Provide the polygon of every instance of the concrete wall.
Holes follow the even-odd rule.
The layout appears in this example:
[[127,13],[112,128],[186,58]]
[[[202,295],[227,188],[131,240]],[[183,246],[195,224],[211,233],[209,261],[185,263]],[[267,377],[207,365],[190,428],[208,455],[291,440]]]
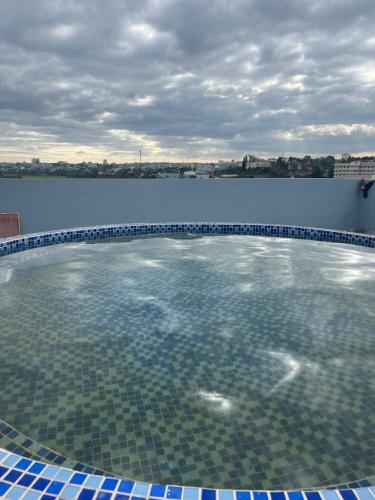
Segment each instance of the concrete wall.
[[369,213],[368,207],[374,207],[375,192],[370,192],[368,200],[361,199],[358,181],[330,179],[266,179],[184,180],[70,179],[0,179],[0,212],[19,211],[21,215],[21,228],[23,233],[70,227],[101,224],[129,222],[203,221],[234,221],[300,225],[341,229],[367,229],[375,226],[375,212]]

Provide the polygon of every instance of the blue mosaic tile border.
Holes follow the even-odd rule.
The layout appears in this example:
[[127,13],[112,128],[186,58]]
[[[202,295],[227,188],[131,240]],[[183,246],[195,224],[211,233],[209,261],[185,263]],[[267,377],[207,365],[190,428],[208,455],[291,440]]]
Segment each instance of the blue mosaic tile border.
[[115,477],[114,474],[108,472],[101,469],[90,466],[85,463],[67,457],[58,452],[36,442],[14,428],[0,419],[0,448],[33,460],[41,460],[45,463],[72,469],[76,471],[99,475],[105,475],[108,477]]
[[366,247],[375,248],[375,235],[352,233],[325,229],[294,226],[270,225],[243,223],[210,223],[200,222],[198,223],[126,224],[105,226],[85,227],[41,233],[29,234],[23,236],[8,238],[0,240],[0,256],[6,255],[29,249],[68,242],[92,240],[99,240],[107,238],[156,234],[180,233],[250,235],[291,238],[349,244]]
[[[80,472],[88,475],[101,476],[108,478],[115,478],[119,479],[121,477],[108,472],[67,457],[34,441],[18,431],[13,427],[0,420],[0,463],[1,461],[1,451],[6,453],[9,452],[22,458],[27,458],[34,462],[41,462],[45,465],[50,465],[69,470],[73,472]],[[315,487],[303,488],[302,491],[314,491],[322,489],[329,490],[339,490],[354,489],[362,487],[369,487],[375,486],[375,476],[370,476],[359,480],[345,483]]]
[[317,491],[265,491],[221,490],[146,483],[84,473],[35,461],[7,451],[0,449],[0,497],[10,499],[35,500],[39,499],[48,500],[58,499],[103,500],[159,500],[163,499],[178,500],[375,500],[375,488],[364,481],[358,488],[332,489],[325,489]]

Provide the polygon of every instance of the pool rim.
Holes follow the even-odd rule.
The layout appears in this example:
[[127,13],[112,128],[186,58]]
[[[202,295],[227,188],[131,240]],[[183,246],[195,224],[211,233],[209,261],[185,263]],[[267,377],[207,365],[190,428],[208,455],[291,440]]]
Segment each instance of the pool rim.
[[90,226],[79,227],[34,233],[0,239],[0,257],[29,249],[76,241],[88,241],[119,237],[177,233],[208,234],[245,235],[299,239],[346,244],[371,248],[375,248],[375,235],[345,231],[304,226],[247,223],[235,222],[170,222],[168,223],[130,223]]

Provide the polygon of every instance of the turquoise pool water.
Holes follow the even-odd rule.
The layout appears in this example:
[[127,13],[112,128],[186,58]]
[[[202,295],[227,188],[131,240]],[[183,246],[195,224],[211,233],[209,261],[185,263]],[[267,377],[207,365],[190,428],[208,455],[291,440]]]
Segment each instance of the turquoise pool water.
[[69,456],[123,476],[156,482],[242,488],[297,488],[351,481],[373,474],[374,455],[371,422],[374,412],[374,344],[375,254],[373,250],[328,243],[243,236],[209,236],[198,238],[142,238],[123,242],[77,243],[37,249],[0,259],[0,381],[0,417],[34,439]]

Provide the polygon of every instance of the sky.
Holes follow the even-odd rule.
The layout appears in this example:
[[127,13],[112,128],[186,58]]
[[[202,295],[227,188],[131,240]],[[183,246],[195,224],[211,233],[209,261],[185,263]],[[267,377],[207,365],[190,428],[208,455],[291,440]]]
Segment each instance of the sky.
[[375,0],[0,0],[0,161],[22,161],[37,157],[44,161],[103,161],[129,162],[138,160],[140,148],[145,161],[217,161],[221,159],[241,159],[246,153],[268,158],[281,155],[375,154]]

